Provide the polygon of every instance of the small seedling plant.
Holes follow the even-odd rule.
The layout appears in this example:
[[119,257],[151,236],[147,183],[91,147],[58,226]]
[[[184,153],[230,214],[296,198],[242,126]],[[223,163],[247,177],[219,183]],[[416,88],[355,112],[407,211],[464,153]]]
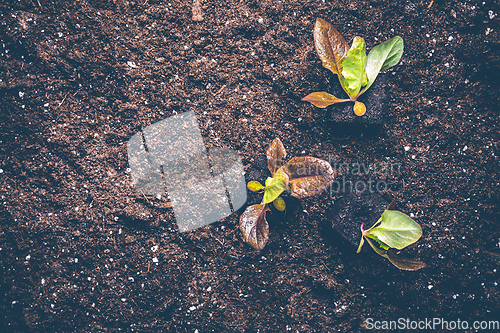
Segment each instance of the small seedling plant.
[[285,202],[281,196],[285,191],[290,193],[290,195],[299,199],[320,194],[324,190],[332,184],[336,176],[336,172],[328,162],[317,158],[308,156],[291,158],[286,164],[281,163],[286,159],[286,152],[284,146],[279,138],[273,140],[266,153],[268,165],[271,176],[267,178],[264,185],[256,181],[249,182],[247,186],[250,191],[263,191],[263,198],[261,203],[249,206],[240,217],[239,227],[243,235],[244,241],[257,250],[262,250],[265,246],[269,239],[269,226],[266,218],[266,214],[269,210],[269,204],[272,203],[278,211],[283,211],[287,208]]
[[348,99],[342,99],[326,92],[314,92],[306,96],[301,100],[310,102],[318,108],[325,108],[330,105],[343,102],[354,102],[354,111],[356,115],[361,116],[366,112],[366,106],[357,99],[372,86],[379,73],[385,71],[398,63],[403,53],[404,46],[402,38],[398,36],[392,38],[383,43],[376,46],[366,56],[366,44],[363,38],[359,37],[355,37],[350,48],[343,36],[329,23],[322,19],[317,19],[313,33],[316,52],[321,60],[323,66],[338,76],[340,84],[349,97]]
[[377,222],[368,230],[364,230],[364,223],[360,227],[362,235],[357,251],[358,254],[361,250],[365,240],[376,253],[387,259],[398,268],[402,270],[408,270],[413,271],[426,267],[425,263],[419,260],[400,257],[393,249],[400,250],[416,242],[422,235],[421,227],[412,219],[403,213],[394,210],[395,203],[394,201],[383,213]]

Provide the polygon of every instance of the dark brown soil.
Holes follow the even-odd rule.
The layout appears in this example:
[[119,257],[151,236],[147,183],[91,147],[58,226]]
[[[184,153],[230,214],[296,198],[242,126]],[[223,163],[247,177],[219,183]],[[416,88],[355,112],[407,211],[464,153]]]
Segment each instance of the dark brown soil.
[[[500,248],[499,203],[500,8],[497,1],[206,1],[202,2],[203,22],[192,21],[192,2],[145,0],[89,0],[85,1],[5,0],[0,5],[0,323],[2,332],[138,331],[153,332],[361,332],[368,318],[383,320],[439,318],[470,321],[500,318]],[[196,113],[206,147],[222,147],[238,150],[246,172],[259,168],[256,164],[273,138],[280,137],[290,156],[311,155],[337,163],[400,164],[400,172],[386,175],[371,171],[358,176],[388,182],[387,195],[399,199],[398,209],[412,216],[423,228],[423,238],[406,252],[425,261],[429,267],[415,272],[401,272],[365,247],[360,255],[338,242],[328,215],[337,200],[335,193],[303,200],[287,200],[289,210],[283,217],[273,210],[270,214],[270,241],[260,254],[244,243],[237,224],[241,210],[219,222],[185,233],[178,232],[170,202],[134,192],[127,162],[127,140],[144,127],[190,109]],[[331,110],[318,109],[299,100],[310,92],[328,90],[330,77],[313,49],[312,27],[319,16],[333,23],[349,42],[357,35],[364,37],[369,48],[397,34],[404,38],[405,50],[401,63],[387,73],[387,107],[381,129],[332,125]],[[256,177],[268,177],[266,168]]]

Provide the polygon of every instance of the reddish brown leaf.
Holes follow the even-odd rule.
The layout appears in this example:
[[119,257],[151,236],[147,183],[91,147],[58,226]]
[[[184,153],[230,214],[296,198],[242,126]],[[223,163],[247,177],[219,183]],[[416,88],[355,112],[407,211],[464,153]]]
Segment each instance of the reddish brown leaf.
[[328,106],[336,103],[345,102],[349,101],[349,99],[340,99],[326,92],[314,92],[301,99],[303,100],[301,101],[306,101],[310,102],[314,105],[319,108],[325,108]]
[[269,170],[273,176],[278,168],[282,165],[284,160],[286,157],[286,151],[283,144],[279,138],[275,138],[267,150],[266,155],[267,155],[268,165]]
[[341,65],[347,54],[350,47],[340,33],[329,23],[322,19],[318,19],[316,22],[313,33],[314,37],[316,51],[321,60],[324,67],[330,70],[335,74],[341,74]]
[[303,157],[293,157],[288,163],[282,167],[284,172],[289,176],[291,195],[299,199],[320,194],[324,190],[330,186],[336,177],[336,172],[327,161],[308,156]]
[[396,254],[391,250],[387,251],[387,257],[391,263],[401,270],[415,271],[426,267],[425,263],[419,260],[415,259],[410,259],[401,257]]
[[389,206],[388,205],[387,210],[395,210],[396,208],[396,199],[393,199]]
[[265,246],[269,238],[269,226],[267,221],[265,218],[266,213],[269,209],[267,205],[260,204],[254,205],[248,207],[240,217],[240,222],[239,227],[242,232],[244,237],[244,241],[250,245],[257,250],[262,250]]

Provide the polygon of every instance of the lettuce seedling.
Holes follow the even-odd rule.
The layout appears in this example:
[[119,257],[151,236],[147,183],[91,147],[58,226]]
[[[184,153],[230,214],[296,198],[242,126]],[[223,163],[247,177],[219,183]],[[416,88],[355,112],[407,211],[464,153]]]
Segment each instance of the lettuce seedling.
[[276,137],[267,150],[266,154],[268,163],[268,168],[272,176],[267,178],[264,185],[256,181],[249,182],[247,186],[251,191],[264,191],[262,203],[249,206],[240,217],[239,227],[244,236],[244,241],[257,250],[262,250],[265,246],[269,238],[269,227],[266,217],[266,212],[270,210],[268,205],[272,202],[276,209],[283,211],[286,209],[286,204],[281,196],[283,192],[290,191],[290,195],[299,199],[320,194],[324,190],[332,184],[336,176],[336,172],[327,161],[308,156],[302,157],[294,157],[284,164],[282,163],[286,157],[286,151],[280,139]]
[[362,235],[357,253],[361,251],[365,239],[373,250],[378,254],[387,259],[399,269],[414,271],[425,267],[427,265],[419,260],[403,258],[397,255],[393,249],[400,250],[416,242],[422,235],[422,231],[420,226],[408,216],[398,211],[394,210],[394,202],[383,213],[379,220],[368,230],[363,230],[364,222],[360,227]]
[[366,112],[366,106],[361,102],[356,99],[369,89],[374,82],[379,73],[384,71],[396,65],[402,56],[404,47],[402,37],[396,36],[383,43],[376,46],[366,56],[366,44],[363,38],[359,37],[355,37],[350,48],[341,34],[329,23],[322,19],[317,19],[313,32],[315,47],[318,55],[322,62],[323,66],[338,76],[341,85],[343,89],[349,97],[349,99],[344,99],[338,98],[326,92],[315,92],[308,95],[301,100],[307,101],[320,108],[325,108],[330,105],[343,102],[354,102],[354,111],[356,115],[361,116]]

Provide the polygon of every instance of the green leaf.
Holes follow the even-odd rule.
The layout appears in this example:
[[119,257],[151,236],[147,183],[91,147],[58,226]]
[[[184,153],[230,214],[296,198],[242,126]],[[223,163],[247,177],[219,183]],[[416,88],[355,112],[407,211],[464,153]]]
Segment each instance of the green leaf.
[[274,205],[276,209],[280,211],[284,211],[286,209],[286,205],[284,200],[280,197],[277,197],[273,202]]
[[269,209],[267,205],[260,204],[254,205],[248,207],[240,217],[239,227],[243,234],[244,240],[247,243],[257,250],[262,250],[265,246],[269,238],[269,226],[267,221],[265,218],[266,213]]
[[336,177],[336,172],[327,161],[308,156],[303,157],[295,157],[282,167],[283,172],[288,175],[290,184],[291,195],[299,199],[320,194],[320,193],[331,185]]
[[379,73],[388,69],[398,63],[403,53],[404,47],[403,40],[400,36],[396,36],[387,41],[374,47],[369,53],[367,57],[365,70],[368,79],[368,83],[363,92],[367,90],[374,82]]
[[378,254],[383,257],[388,259],[387,252],[386,250],[381,249],[373,244],[370,238],[366,238],[367,241],[371,248]]
[[408,216],[398,211],[385,210],[382,216],[382,220],[380,225],[365,232],[365,236],[366,236],[383,243],[392,248],[401,249],[417,241],[421,237],[422,233],[421,227]]
[[275,174],[273,178],[270,177],[266,179],[265,186],[264,195],[262,203],[265,204],[272,202],[283,193],[288,186],[288,176],[279,170]]
[[355,37],[352,45],[348,52],[346,57],[342,64],[342,68],[343,84],[346,91],[352,99],[356,99],[362,87],[368,83],[367,77],[365,72],[366,54],[366,44],[363,38],[359,37]]
[[356,252],[359,253],[361,251],[362,247],[364,244],[364,237],[362,234],[361,238],[360,243]]
[[247,184],[248,189],[254,192],[264,189],[264,187],[260,182],[256,181],[252,181]]
[[330,105],[337,103],[346,102],[350,100],[348,99],[340,99],[326,92],[315,92],[310,94],[303,98],[302,97],[302,101],[306,101],[310,102],[315,106],[319,108],[325,108]]
[[317,19],[313,33],[316,51],[324,67],[332,71],[333,74],[341,74],[341,65],[345,58],[349,49],[349,45],[338,31],[329,23],[322,19]]
[[267,149],[266,154],[268,162],[268,169],[273,177],[277,169],[283,165],[283,162],[286,157],[286,151],[283,144],[279,138],[275,138]]
[[375,236],[374,235],[370,235],[370,238],[374,240],[378,245],[378,246],[384,250],[389,250],[390,248],[389,246],[380,240]]

